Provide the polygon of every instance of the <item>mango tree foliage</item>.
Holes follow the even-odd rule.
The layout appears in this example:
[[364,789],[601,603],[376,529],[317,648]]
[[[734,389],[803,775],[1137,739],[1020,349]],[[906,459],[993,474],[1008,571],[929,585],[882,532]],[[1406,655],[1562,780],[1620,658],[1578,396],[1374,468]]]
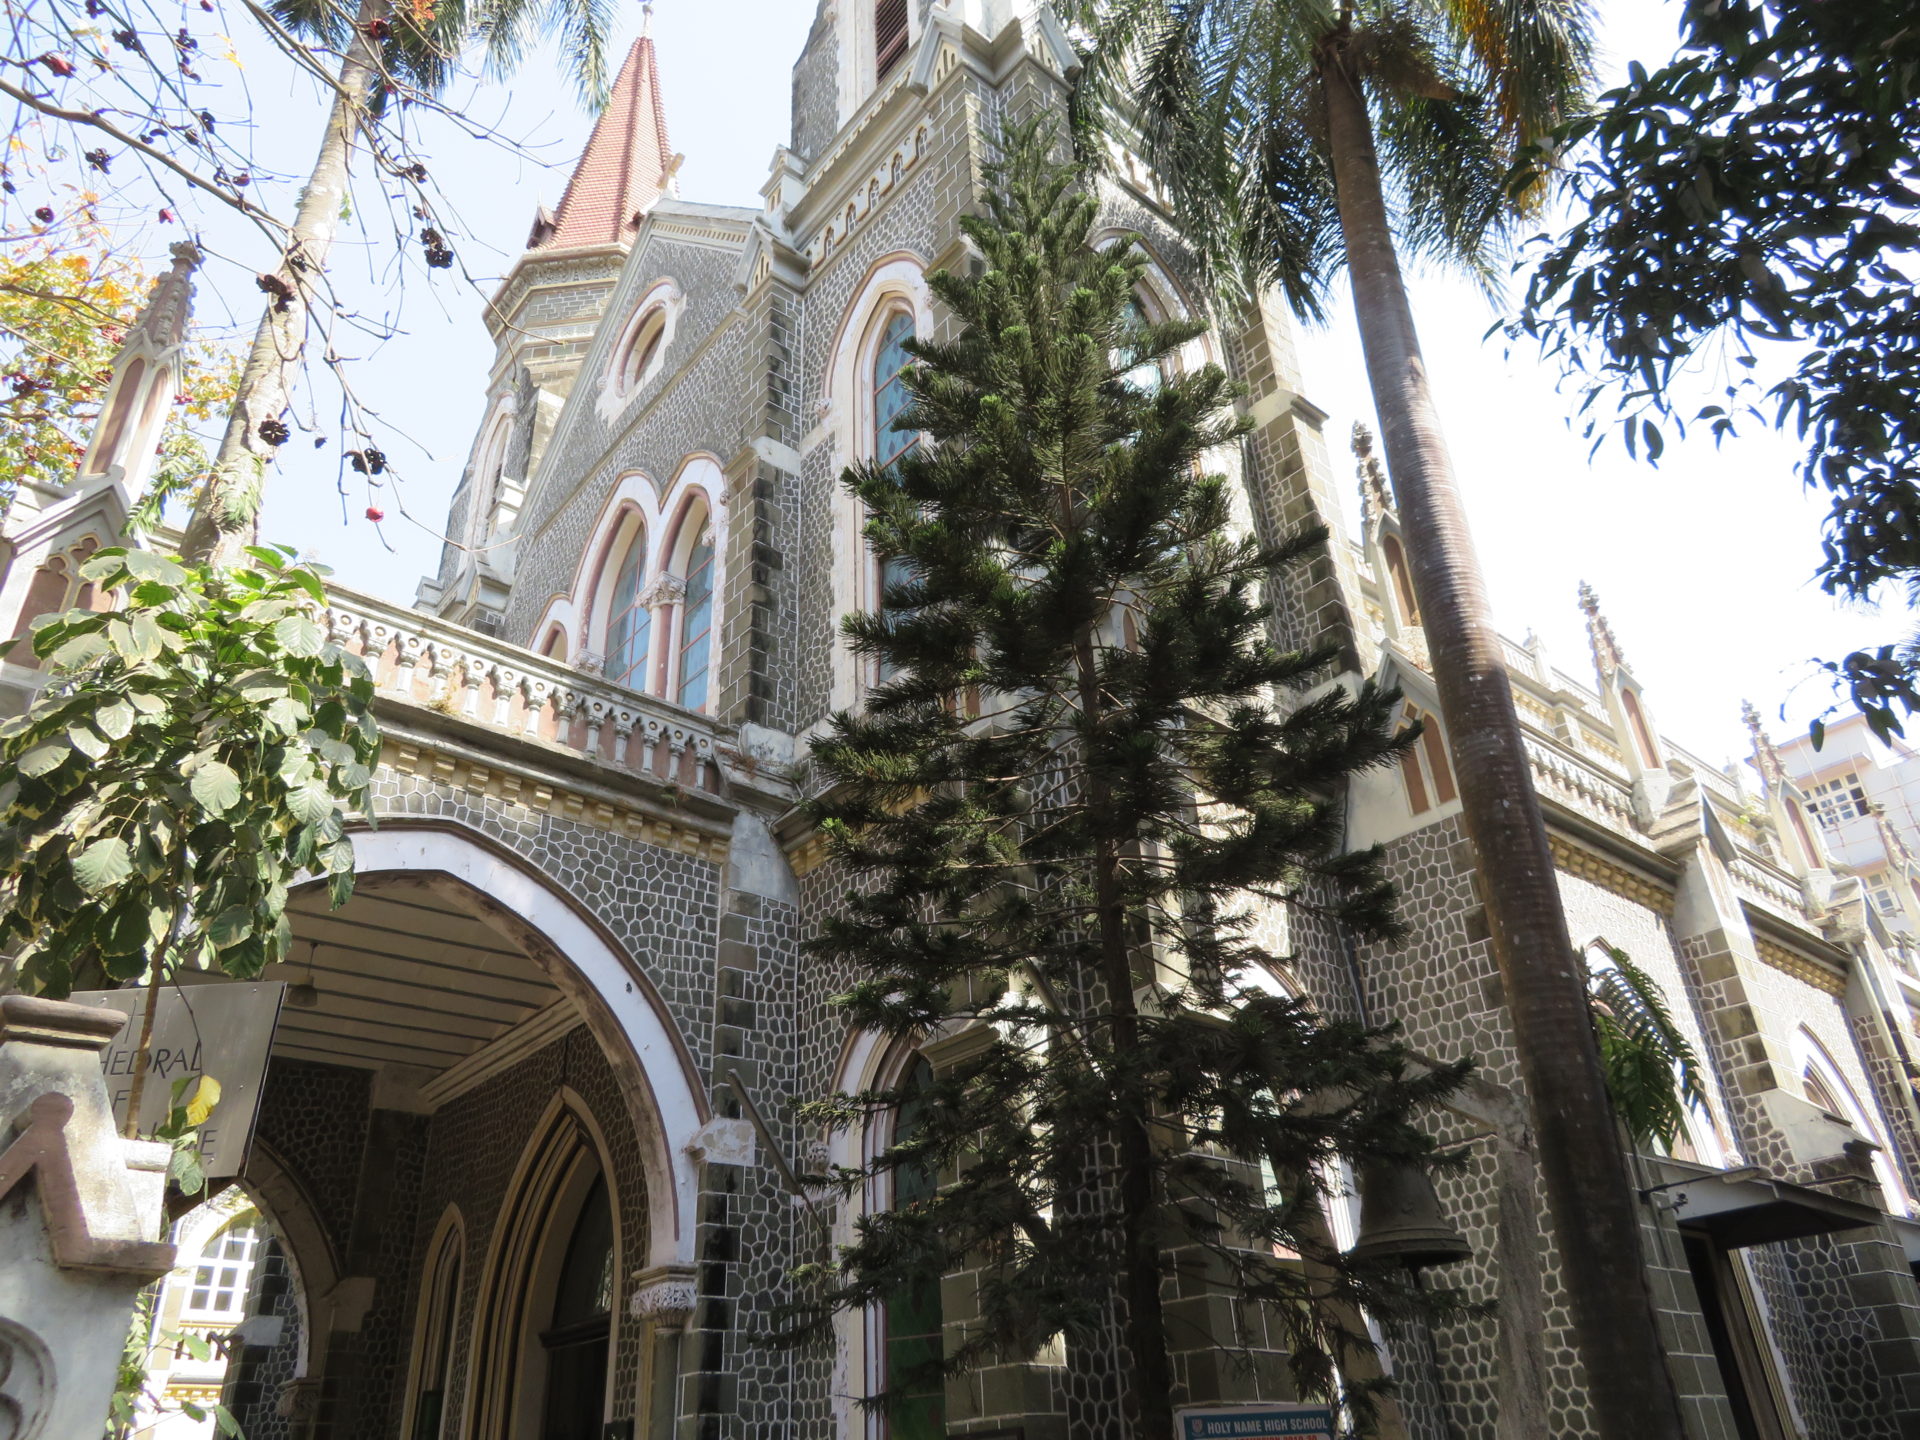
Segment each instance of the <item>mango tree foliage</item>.
[[[145,301],[150,283],[139,263],[97,244],[68,251],[40,241],[0,255],[0,512],[4,510],[20,477],[60,484],[74,477],[108,392],[114,358]],[[183,382],[164,431],[150,501],[205,474],[208,457],[195,427],[222,413],[235,388],[233,358],[209,344],[190,347]]]
[[28,713],[0,730],[0,945],[15,948],[16,980],[28,989],[58,998],[82,978],[109,983],[164,977],[189,964],[248,979],[288,953],[288,889],[305,870],[325,874],[336,907],[352,892],[354,851],[345,831],[349,810],[364,810],[380,742],[367,666],[327,638],[319,569],[292,564],[290,551],[255,547],[245,568],[213,572],[133,549],[102,550],[81,572],[120,603],[112,613],[79,610],[37,618],[27,641],[52,679]]
[[[1514,334],[1536,337],[1585,391],[1588,434],[1602,434],[1607,400],[1627,447],[1657,461],[1668,433],[1699,424],[1720,440],[1746,422],[1794,433],[1805,447],[1801,477],[1831,500],[1816,577],[1827,592],[1854,599],[1920,583],[1920,160],[1920,22],[1911,3],[1831,3],[1825,0],[1727,0],[1686,7],[1684,51],[1658,71],[1631,66],[1628,81],[1563,131],[1545,163],[1569,156],[1572,223],[1537,259]],[[1863,649],[1827,666],[1883,738],[1920,706],[1920,647]],[[1694,408],[1688,375],[1726,378],[1713,403]]]

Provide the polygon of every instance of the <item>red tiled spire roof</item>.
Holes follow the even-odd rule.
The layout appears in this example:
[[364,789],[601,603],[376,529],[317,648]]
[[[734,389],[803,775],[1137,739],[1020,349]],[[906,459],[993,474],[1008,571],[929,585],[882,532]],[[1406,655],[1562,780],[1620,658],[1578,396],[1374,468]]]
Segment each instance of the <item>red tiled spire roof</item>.
[[537,219],[529,248],[550,249],[595,246],[630,240],[638,219],[669,191],[674,163],[669,141],[655,49],[650,33],[643,33],[630,50],[558,208],[550,220],[544,213]]

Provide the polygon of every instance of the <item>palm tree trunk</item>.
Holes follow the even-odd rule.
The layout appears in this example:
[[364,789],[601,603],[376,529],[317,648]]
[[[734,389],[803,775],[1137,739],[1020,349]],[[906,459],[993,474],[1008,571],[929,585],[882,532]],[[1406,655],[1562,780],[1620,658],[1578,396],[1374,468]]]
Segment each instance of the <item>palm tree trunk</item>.
[[1319,62],[1341,219],[1359,329],[1455,766],[1465,826],[1482,874],[1486,912],[1533,1115],[1545,1182],[1593,1413],[1605,1440],[1678,1440],[1682,1433],[1676,1394],[1665,1363],[1641,1256],[1637,1214],[1589,1018],[1583,968],[1570,941],[1546,831],[1512,697],[1511,685],[1434,406],[1391,233],[1366,103],[1336,44],[1329,44]]
[[318,155],[302,194],[278,270],[261,284],[268,300],[244,365],[212,472],[197,498],[181,549],[186,559],[219,565],[235,564],[244,547],[257,542],[259,509],[264,479],[276,446],[261,434],[262,422],[279,421],[286,411],[306,340],[310,291],[323,273],[345,199],[353,145],[360,119],[377,77],[378,58],[367,31],[371,22],[388,14],[388,0],[361,0],[351,42],[337,78],[333,103]]

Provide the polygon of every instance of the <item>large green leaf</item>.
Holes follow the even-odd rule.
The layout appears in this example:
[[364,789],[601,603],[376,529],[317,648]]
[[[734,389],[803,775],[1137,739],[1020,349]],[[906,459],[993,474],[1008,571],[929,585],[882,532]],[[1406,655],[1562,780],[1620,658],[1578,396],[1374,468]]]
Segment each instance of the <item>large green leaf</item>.
[[111,740],[124,740],[131,731],[135,716],[134,707],[123,700],[115,699],[101,706],[95,713],[93,719],[94,725]]
[[216,948],[226,950],[247,939],[253,933],[255,918],[251,908],[240,905],[235,905],[222,910],[214,919],[208,929],[208,936]]
[[202,763],[195,770],[190,782],[190,790],[196,802],[213,814],[224,814],[238,802],[242,793],[242,784],[239,777],[231,767],[219,761],[208,760]]
[[324,634],[318,624],[305,613],[286,616],[274,625],[273,632],[277,641],[288,654],[303,657],[311,657],[319,654],[324,642]]
[[317,825],[332,815],[335,809],[335,797],[321,784],[306,784],[296,787],[287,793],[287,810],[303,824]]
[[37,778],[46,775],[62,764],[71,752],[70,747],[64,744],[55,743],[37,746],[21,757],[17,763],[21,774],[30,778]]
[[105,757],[110,748],[108,742],[86,725],[75,725],[68,728],[66,733],[68,741],[74,749],[91,760],[97,761]]
[[102,894],[130,877],[133,871],[129,846],[120,837],[106,837],[90,843],[71,863],[72,873],[84,890],[93,895]]

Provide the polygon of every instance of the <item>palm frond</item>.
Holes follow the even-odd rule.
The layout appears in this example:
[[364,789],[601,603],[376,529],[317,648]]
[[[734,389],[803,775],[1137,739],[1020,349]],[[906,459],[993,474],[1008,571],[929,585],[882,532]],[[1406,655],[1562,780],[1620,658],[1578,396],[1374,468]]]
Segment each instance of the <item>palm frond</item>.
[[1682,1133],[1688,1108],[1705,1110],[1706,1098],[1697,1053],[1674,1021],[1662,987],[1620,949],[1602,940],[1594,942],[1604,953],[1609,964],[1589,975],[1589,1004],[1616,1113],[1637,1143],[1657,1140],[1670,1151]]
[[608,99],[608,57],[614,21],[613,0],[484,0],[475,17],[475,27],[486,54],[489,72],[499,77],[513,72],[529,49],[550,37],[557,39],[565,64],[584,104],[597,112]]
[[1591,0],[1440,0],[1446,21],[1489,99],[1499,153],[1511,157],[1518,148],[1535,142],[1581,107],[1593,84],[1595,15]]

